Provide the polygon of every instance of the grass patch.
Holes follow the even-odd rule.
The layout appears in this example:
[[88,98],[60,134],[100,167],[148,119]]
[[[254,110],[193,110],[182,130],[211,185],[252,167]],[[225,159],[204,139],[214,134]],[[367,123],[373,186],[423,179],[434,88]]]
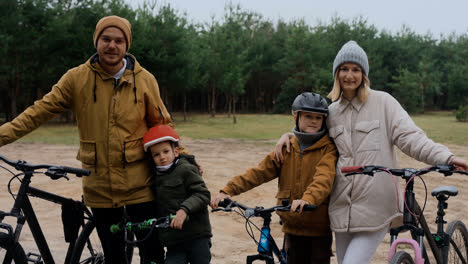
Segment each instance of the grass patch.
[[29,134],[18,140],[20,142],[32,142],[52,144],[77,145],[79,145],[78,129],[75,125],[53,124],[46,124],[33,131]]
[[[283,133],[291,131],[294,124],[293,117],[289,115],[249,114],[243,114],[237,115],[237,124],[233,124],[232,116],[228,117],[223,114],[219,114],[212,119],[208,114],[190,114],[188,120],[184,123],[182,113],[177,113],[173,116],[177,131],[181,136],[192,139],[211,139],[228,138],[252,140],[277,140]],[[437,142],[464,145],[468,144],[468,123],[464,122],[457,122],[452,112],[432,112],[424,114],[411,116],[415,123],[423,129],[431,139]],[[79,145],[78,132],[76,126],[70,125],[63,125],[52,124],[42,126],[18,141],[23,142],[37,142],[53,144]]]
[[459,122],[457,121],[453,112],[443,111],[441,112],[430,112],[420,115],[415,115],[411,117],[417,125],[426,132],[427,136],[432,139],[436,142],[445,143],[449,143],[461,145],[468,145],[468,123],[464,122]]
[[232,116],[228,117],[220,114],[213,118],[206,114],[200,114],[190,115],[189,120],[184,123],[182,115],[176,114],[174,117],[174,122],[178,133],[183,136],[195,139],[209,139],[228,138],[252,140],[267,140],[278,139],[284,133],[292,130],[294,123],[293,115],[280,115],[258,114],[244,114],[236,115],[237,120],[237,124],[233,124]]

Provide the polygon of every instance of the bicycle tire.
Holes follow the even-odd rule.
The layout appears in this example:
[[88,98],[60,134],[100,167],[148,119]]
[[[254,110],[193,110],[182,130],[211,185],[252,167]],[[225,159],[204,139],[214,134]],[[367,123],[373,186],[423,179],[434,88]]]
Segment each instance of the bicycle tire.
[[414,264],[414,261],[410,254],[404,251],[400,251],[396,252],[388,263],[391,264]]
[[[99,238],[95,229],[95,225],[93,221],[89,221],[89,222],[85,224],[76,241],[75,245],[70,262],[70,264],[86,264],[90,263],[95,264],[101,264],[105,263],[104,254]],[[127,246],[128,258],[128,263],[131,263],[133,256],[133,246]]]
[[[12,241],[9,235],[5,233],[0,233],[0,257],[2,264],[6,254],[6,248],[7,248],[11,245]],[[27,264],[27,258],[25,254],[24,250],[20,244],[18,243],[16,247],[15,246],[15,251],[13,257],[13,262],[11,263],[20,264]]]
[[468,233],[467,229],[465,225],[462,221],[458,220],[454,220],[448,224],[446,233],[450,236],[450,244],[448,248],[444,252],[444,263],[448,263],[452,264],[463,263],[461,259],[459,254],[461,254],[464,260],[467,261],[468,259]]

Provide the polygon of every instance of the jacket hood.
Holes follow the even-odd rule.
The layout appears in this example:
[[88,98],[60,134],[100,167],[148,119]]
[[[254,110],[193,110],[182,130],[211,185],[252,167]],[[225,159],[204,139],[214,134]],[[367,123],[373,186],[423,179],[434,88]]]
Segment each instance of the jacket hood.
[[[137,103],[137,98],[135,76],[143,70],[143,69],[134,56],[128,53],[123,57],[126,61],[126,69],[122,77],[128,80],[128,83],[133,86],[133,90],[135,99],[134,102]],[[103,81],[114,78],[102,68],[99,63],[99,56],[96,52],[95,54],[91,56],[85,64],[94,72],[94,85],[93,92],[94,102],[98,101],[97,100],[96,92],[97,88],[97,82],[96,78],[99,76]]]
[[[103,76],[108,76],[109,78],[111,77],[108,73],[103,70],[99,63],[99,56],[96,52],[87,60],[86,65],[92,69],[93,71],[98,72],[101,76],[102,74],[102,78],[106,78]],[[123,58],[127,60],[126,70],[129,70],[137,74],[143,69],[136,59],[132,54],[128,53],[127,52]]]
[[[311,146],[310,146],[302,151],[305,152],[314,150],[322,148],[325,146],[333,143],[328,134],[325,134]],[[295,135],[291,139],[291,144],[294,150],[300,153],[301,151],[298,139]]]

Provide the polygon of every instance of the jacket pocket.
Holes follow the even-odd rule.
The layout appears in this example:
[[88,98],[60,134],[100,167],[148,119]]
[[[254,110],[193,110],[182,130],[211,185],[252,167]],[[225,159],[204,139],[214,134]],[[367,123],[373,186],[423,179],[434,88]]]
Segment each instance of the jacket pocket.
[[125,141],[124,144],[124,149],[125,161],[129,163],[144,159],[145,155],[145,154],[142,142],[142,138],[138,138],[140,139]]
[[380,120],[373,120],[371,121],[363,121],[356,124],[355,129],[359,137],[359,147],[356,152],[373,151],[380,151],[380,141],[379,143],[380,135]]
[[349,145],[347,141],[351,140],[349,138],[345,136],[345,130],[343,125],[340,125],[329,128],[329,135],[333,140],[341,156],[349,152],[349,148],[347,146]]
[[80,146],[76,159],[87,165],[95,165],[97,156],[96,155],[96,143],[93,141],[80,141]]
[[290,203],[291,201],[290,202],[291,194],[291,190],[279,190],[276,195],[277,200],[278,204],[281,204],[281,201],[284,199],[288,199]]

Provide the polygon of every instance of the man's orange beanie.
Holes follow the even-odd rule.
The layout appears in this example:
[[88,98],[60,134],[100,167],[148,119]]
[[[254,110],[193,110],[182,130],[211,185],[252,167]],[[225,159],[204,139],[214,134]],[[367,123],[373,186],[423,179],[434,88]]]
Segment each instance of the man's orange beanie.
[[127,19],[121,17],[115,16],[107,16],[100,19],[96,26],[93,39],[94,43],[94,46],[97,47],[97,42],[99,37],[105,28],[110,27],[117,27],[123,32],[126,39],[127,47],[127,51],[128,51],[132,41],[131,30],[131,25]]

